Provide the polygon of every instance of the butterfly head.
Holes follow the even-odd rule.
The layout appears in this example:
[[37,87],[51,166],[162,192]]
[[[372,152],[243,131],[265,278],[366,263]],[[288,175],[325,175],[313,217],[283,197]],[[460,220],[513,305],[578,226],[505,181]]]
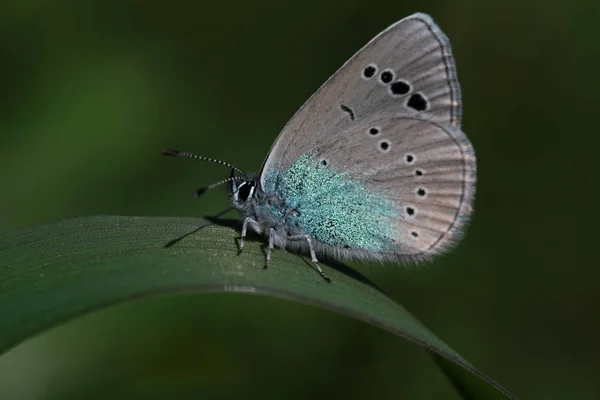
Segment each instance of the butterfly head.
[[230,196],[234,207],[241,210],[247,208],[254,198],[258,187],[258,177],[249,176],[236,167],[226,162],[177,150],[171,149],[164,149],[162,155],[171,156],[187,157],[220,164],[231,168],[231,173],[229,177],[220,181],[201,188],[195,192],[196,197],[200,197],[209,190],[223,184],[230,184]]
[[258,184],[256,179],[239,178],[231,181],[231,197],[233,204],[236,208],[242,208],[247,205],[251,203],[255,196]]

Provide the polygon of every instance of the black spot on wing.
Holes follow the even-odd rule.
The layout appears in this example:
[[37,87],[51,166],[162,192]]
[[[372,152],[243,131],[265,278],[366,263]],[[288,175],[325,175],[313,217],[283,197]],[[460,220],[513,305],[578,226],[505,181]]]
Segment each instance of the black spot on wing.
[[427,110],[428,106],[428,103],[424,96],[419,93],[416,93],[411,95],[406,105],[411,108],[417,111],[423,111]]
[[377,67],[375,64],[371,64],[364,68],[363,72],[363,76],[365,79],[369,79],[373,77],[377,72]]
[[411,89],[410,85],[407,82],[400,80],[395,82],[390,85],[390,90],[393,95],[397,96],[401,96],[405,95],[409,93]]
[[340,105],[341,110],[349,114],[351,120],[354,121],[355,119],[355,114],[353,110],[349,107],[343,104]]

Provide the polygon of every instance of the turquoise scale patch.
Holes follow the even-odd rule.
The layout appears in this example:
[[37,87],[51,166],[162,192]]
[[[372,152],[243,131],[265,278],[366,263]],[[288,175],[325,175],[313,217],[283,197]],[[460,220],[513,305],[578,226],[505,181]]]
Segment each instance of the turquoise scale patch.
[[267,174],[264,180],[266,193],[275,193],[290,209],[297,208],[301,211],[298,220],[300,228],[313,238],[330,245],[378,251],[384,251],[392,248],[393,242],[398,236],[391,218],[398,218],[398,212],[392,201],[382,198],[366,189],[360,181],[351,179],[346,171],[340,173],[329,167],[322,166],[319,161],[310,155],[303,155],[284,173],[272,171]]

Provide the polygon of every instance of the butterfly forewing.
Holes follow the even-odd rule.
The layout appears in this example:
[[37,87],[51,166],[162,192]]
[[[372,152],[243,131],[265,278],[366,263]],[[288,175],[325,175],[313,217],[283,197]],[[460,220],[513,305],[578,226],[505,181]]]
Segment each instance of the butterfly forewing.
[[[338,136],[343,138],[346,129],[357,121],[376,114],[381,117],[407,116],[418,117],[460,128],[461,114],[460,89],[448,39],[427,14],[418,13],[401,20],[381,33],[358,52],[323,85],[302,107],[287,124],[275,142],[263,166],[263,170],[270,168],[284,169],[289,167],[297,158],[311,149],[325,137]],[[401,86],[403,81],[409,86],[410,91],[405,94],[402,90],[393,91],[394,87]],[[364,75],[370,66],[375,68],[375,73],[369,78]],[[388,72],[392,75],[391,81],[387,82]],[[426,102],[424,110],[421,98]]]

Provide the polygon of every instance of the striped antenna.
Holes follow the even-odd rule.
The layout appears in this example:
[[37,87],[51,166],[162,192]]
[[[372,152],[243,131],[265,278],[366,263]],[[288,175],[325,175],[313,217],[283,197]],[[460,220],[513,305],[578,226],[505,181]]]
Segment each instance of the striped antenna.
[[195,197],[199,197],[201,196],[207,191],[223,184],[229,182],[236,180],[242,180],[242,178],[236,176],[232,176],[228,178],[199,189],[195,192]]
[[[194,154],[173,149],[163,149],[162,154],[166,156],[170,156],[187,157],[196,159],[215,163],[223,165],[231,168],[237,172],[242,176],[247,179],[248,179],[247,175],[242,171],[236,167],[226,162],[206,157],[197,155]],[[227,182],[225,181],[218,183],[221,184]],[[204,189],[208,190],[209,186]]]

